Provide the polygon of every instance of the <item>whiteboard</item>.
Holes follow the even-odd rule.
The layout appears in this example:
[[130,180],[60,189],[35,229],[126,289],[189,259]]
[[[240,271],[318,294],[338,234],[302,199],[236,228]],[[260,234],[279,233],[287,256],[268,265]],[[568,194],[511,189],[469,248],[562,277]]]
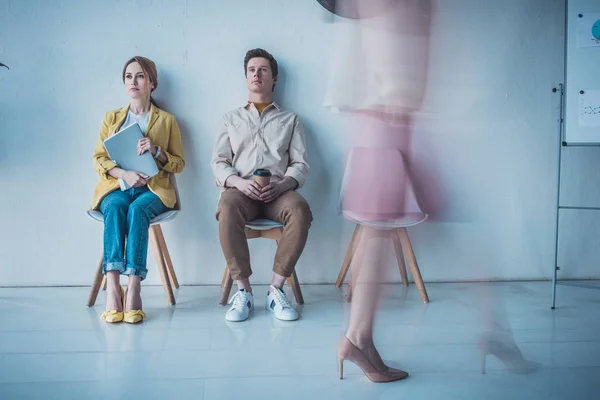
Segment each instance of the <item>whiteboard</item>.
[[567,0],[566,72],[565,91],[565,120],[563,141],[568,145],[600,145],[600,40],[596,40],[595,36],[600,37],[600,0]]

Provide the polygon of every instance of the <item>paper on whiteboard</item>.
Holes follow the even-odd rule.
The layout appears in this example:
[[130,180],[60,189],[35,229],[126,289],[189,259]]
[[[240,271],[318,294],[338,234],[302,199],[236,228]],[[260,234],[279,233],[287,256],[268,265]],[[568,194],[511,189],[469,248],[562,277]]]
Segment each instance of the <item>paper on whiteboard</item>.
[[585,90],[583,94],[580,94],[579,103],[579,126],[600,126],[600,90]]
[[577,33],[578,47],[600,47],[600,13],[578,14],[577,19]]

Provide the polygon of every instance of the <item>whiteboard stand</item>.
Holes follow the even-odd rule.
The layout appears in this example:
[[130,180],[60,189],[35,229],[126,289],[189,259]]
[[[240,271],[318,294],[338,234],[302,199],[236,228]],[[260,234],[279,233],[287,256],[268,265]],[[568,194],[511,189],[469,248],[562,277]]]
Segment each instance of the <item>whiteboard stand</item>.
[[600,9],[598,0],[565,0],[564,82],[558,88],[554,88],[552,92],[560,94],[559,133],[557,187],[556,206],[555,247],[552,286],[552,310],[556,307],[556,285],[565,285],[599,290],[600,287],[572,282],[558,281],[558,273],[561,269],[558,263],[559,225],[560,210],[586,210],[585,212],[600,211],[600,207],[583,207],[568,205],[560,205],[562,146],[596,146],[600,145],[599,127],[590,129],[593,125],[588,125],[589,121],[582,121],[582,95],[587,94],[594,96],[587,99],[593,103],[599,101],[597,92],[600,88],[600,75],[597,68],[600,63],[600,48],[594,39],[595,35],[594,30],[595,25],[592,21],[597,18],[600,20]]
[[[556,286],[559,285],[570,286],[589,289],[600,290],[600,286],[595,286],[577,283],[576,282],[558,281],[557,277],[560,267],[558,264],[559,227],[560,210],[568,209],[583,210],[589,210],[593,211],[600,210],[600,207],[561,206],[560,202],[561,182],[561,165],[562,147],[568,145],[564,140],[563,132],[564,122],[564,87],[561,83],[558,88],[553,88],[553,92],[560,94],[559,120],[559,140],[558,153],[557,192],[556,203],[557,207],[556,218],[555,241],[554,260],[554,266],[552,284],[552,304],[551,309],[555,309],[556,301]],[[585,146],[590,144],[581,144]]]

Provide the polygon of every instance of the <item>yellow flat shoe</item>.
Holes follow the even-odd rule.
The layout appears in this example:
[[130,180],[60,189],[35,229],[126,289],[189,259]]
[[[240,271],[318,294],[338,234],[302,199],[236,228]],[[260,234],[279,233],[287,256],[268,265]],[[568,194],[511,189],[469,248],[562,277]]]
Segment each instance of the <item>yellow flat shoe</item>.
[[115,323],[122,322],[124,319],[124,312],[115,310],[109,310],[102,313],[101,316],[102,319],[109,323]]
[[124,319],[123,317],[124,322],[132,324],[134,324],[138,323],[142,321],[146,318],[146,314],[141,310],[131,310],[124,313]]
[[[115,323],[122,322],[124,319],[124,313],[123,311],[111,310],[107,310],[101,314],[101,318],[105,321],[109,323]],[[123,303],[123,309],[124,307],[124,300],[125,298],[123,289],[120,285],[121,294]]]

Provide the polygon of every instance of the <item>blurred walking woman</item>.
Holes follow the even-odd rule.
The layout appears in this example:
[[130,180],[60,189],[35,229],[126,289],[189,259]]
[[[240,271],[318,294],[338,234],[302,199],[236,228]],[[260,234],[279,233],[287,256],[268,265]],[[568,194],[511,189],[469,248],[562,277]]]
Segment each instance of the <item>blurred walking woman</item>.
[[[426,216],[421,210],[418,202],[408,200],[414,198],[412,180],[405,165],[411,151],[412,120],[420,109],[427,83],[431,4],[431,0],[318,0],[324,7],[342,18],[335,18],[335,41],[332,52],[332,69],[323,105],[342,113],[348,120],[349,143],[354,152],[345,171],[346,182],[342,196],[342,207],[345,218],[362,225],[353,258],[352,289],[353,296],[347,331],[338,346],[340,377],[343,378],[343,361],[349,361],[358,365],[372,382],[389,382],[404,379],[409,375],[406,371],[390,367],[383,361],[374,343],[375,318],[382,291],[380,283],[386,281],[386,268],[389,264],[390,251],[379,238],[389,236],[388,229],[404,226],[402,221],[408,217],[421,223]],[[372,255],[367,262],[360,263],[367,251]]]
[[[155,62],[137,55],[126,62],[122,72],[122,78],[129,101],[128,105],[106,113],[93,154],[95,168],[101,176],[94,193],[92,210],[100,210],[104,217],[103,269],[107,279],[107,292],[106,309],[101,318],[110,323],[124,322],[137,324],[147,317],[142,310],[141,283],[147,275],[146,262],[148,239],[148,231],[151,219],[173,208],[176,203],[176,194],[170,178],[171,174],[182,172],[185,164],[179,127],[174,116],[158,108],[150,95],[158,87],[158,76]],[[159,169],[159,173],[148,180],[142,173],[122,169],[111,160],[102,142],[120,130],[137,122],[145,135],[137,144],[138,155],[150,151]],[[125,294],[120,285],[120,275],[128,275],[128,286]],[[124,181],[130,188],[122,191],[118,180]]]

